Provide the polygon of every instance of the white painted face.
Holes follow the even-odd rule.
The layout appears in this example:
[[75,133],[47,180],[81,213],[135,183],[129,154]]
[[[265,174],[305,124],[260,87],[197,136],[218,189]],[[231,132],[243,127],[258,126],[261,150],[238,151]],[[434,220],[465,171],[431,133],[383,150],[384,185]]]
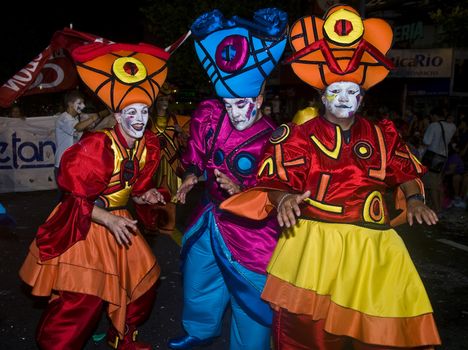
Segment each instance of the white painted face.
[[352,82],[336,82],[331,84],[327,87],[323,96],[322,97],[322,101],[324,104],[327,111],[337,118],[341,119],[350,118],[354,116],[362,100],[362,97],[359,85]]
[[138,139],[142,137],[148,120],[149,114],[148,106],[146,104],[138,103],[134,103],[124,108],[120,113],[116,113],[115,116],[117,121],[121,126],[122,130],[131,138]]
[[73,100],[72,106],[73,108],[77,114],[81,114],[84,108],[85,108],[85,104],[83,99],[79,98],[77,98],[74,102]]
[[258,118],[258,107],[256,99],[250,98],[224,98],[223,100],[229,117],[232,124],[235,129],[241,131],[246,129],[252,126]]

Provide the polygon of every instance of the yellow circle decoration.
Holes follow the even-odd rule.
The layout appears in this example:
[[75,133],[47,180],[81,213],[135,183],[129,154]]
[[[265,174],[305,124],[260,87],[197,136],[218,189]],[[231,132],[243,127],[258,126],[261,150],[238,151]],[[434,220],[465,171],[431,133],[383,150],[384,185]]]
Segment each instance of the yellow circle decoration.
[[270,143],[275,144],[281,143],[283,141],[288,137],[290,133],[290,129],[288,125],[284,124],[282,124],[274,131],[270,137]]
[[129,84],[133,84],[143,80],[147,77],[147,73],[146,68],[143,63],[139,60],[133,57],[120,57],[114,61],[112,69],[115,75],[121,82]]
[[355,153],[359,158],[363,159],[367,159],[371,157],[373,152],[371,145],[368,142],[364,141],[360,141],[355,144],[354,148],[353,148]]
[[[357,14],[345,9],[341,9],[331,14],[329,17],[328,17],[323,25],[324,34],[325,34],[328,40],[337,45],[344,46],[350,45],[356,43],[363,36],[364,32],[364,25],[362,20]],[[340,34],[335,29],[338,21],[345,21],[351,24],[352,28],[349,32]]]
[[375,192],[370,193],[365,202],[363,212],[363,217],[365,222],[375,223],[379,224],[383,224],[385,221],[383,198],[381,193],[377,191],[373,191]]

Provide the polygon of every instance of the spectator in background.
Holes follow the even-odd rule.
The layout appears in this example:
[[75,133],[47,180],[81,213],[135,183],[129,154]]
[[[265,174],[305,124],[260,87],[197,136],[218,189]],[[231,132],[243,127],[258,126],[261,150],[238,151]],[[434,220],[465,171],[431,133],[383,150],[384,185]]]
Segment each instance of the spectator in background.
[[10,108],[9,113],[9,115],[7,115],[11,118],[20,118],[24,119],[25,118],[22,111],[21,107],[18,105],[14,105]]
[[[435,108],[430,112],[431,121],[432,121],[424,133],[423,142],[426,147],[426,152],[424,153],[432,152],[438,155],[448,157],[448,145],[456,131],[456,127],[451,116],[445,121],[443,115],[441,108]],[[442,187],[442,180],[443,176],[441,171],[434,170],[428,165],[429,171],[424,175],[423,180],[429,195],[428,197],[432,204],[433,209],[438,213],[442,210],[442,198],[443,194]]]
[[418,116],[415,128],[415,130],[419,131],[421,134],[422,135],[423,135],[430,124],[431,122],[430,116],[426,115],[422,115]]
[[[461,155],[465,162],[466,163],[467,163],[468,155],[468,121],[464,116],[464,114],[460,114],[459,119],[458,117],[457,132],[457,136],[460,152]],[[468,164],[464,164],[467,166],[468,168]]]
[[87,115],[82,113],[85,106],[83,95],[77,90],[73,90],[66,93],[64,102],[66,110],[58,116],[55,123],[56,141],[55,166],[55,174],[56,180],[58,172],[61,158],[65,150],[77,142],[81,138],[83,131],[92,129],[101,118],[108,115],[108,111],[101,112]]
[[463,160],[460,155],[460,151],[456,143],[450,143],[448,149],[449,155],[445,169],[444,179],[447,185],[448,193],[446,193],[450,196],[451,200],[450,206],[453,206],[457,208],[465,208],[466,206],[464,201],[464,197],[466,193],[462,193],[462,182],[465,175],[465,168]]
[[281,101],[278,95],[275,95],[271,102],[272,110],[272,114],[271,116],[274,121],[279,125],[282,123],[281,117],[282,119],[281,112]]
[[412,133],[410,137],[408,138],[407,143],[412,153],[417,157],[420,162],[421,160],[425,150],[425,148],[422,143],[422,139],[420,133],[416,131],[416,132]]
[[270,104],[264,104],[263,108],[262,109],[262,115],[267,116],[265,117],[271,118],[272,116],[272,105]]
[[399,117],[400,116],[396,116],[393,120],[396,128],[399,133],[401,138],[406,142],[408,141],[410,135],[409,132],[409,125],[404,119]]

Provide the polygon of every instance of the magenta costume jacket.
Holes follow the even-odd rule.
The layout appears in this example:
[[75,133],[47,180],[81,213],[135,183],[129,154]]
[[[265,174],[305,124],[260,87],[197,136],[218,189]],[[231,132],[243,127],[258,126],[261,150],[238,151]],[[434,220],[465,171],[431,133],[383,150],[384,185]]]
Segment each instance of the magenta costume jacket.
[[191,121],[190,138],[186,152],[182,158],[183,163],[188,172],[199,176],[204,175],[206,179],[204,200],[197,209],[192,224],[207,210],[211,210],[220,231],[223,239],[234,259],[248,269],[258,273],[264,274],[268,263],[277,241],[279,230],[275,216],[262,221],[256,221],[242,218],[220,210],[218,207],[221,202],[229,197],[228,193],[220,187],[214,174],[215,168],[225,174],[236,183],[240,185],[242,190],[255,185],[258,168],[264,154],[264,149],[275,126],[271,119],[263,117],[246,130],[238,131],[232,125],[222,103],[217,100],[208,100],[201,103],[193,115]]

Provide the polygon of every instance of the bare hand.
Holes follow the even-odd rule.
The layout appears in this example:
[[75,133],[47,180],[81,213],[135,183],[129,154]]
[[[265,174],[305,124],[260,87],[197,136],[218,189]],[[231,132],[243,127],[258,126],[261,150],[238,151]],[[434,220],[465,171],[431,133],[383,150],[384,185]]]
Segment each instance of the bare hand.
[[301,211],[299,205],[301,203],[310,196],[310,191],[307,191],[302,194],[297,194],[285,193],[281,198],[278,203],[277,210],[277,218],[278,222],[281,227],[285,226],[289,228],[290,227],[296,225],[296,217],[299,217],[301,215]]
[[216,181],[220,184],[220,187],[227,191],[230,195],[232,195],[240,192],[240,186],[235,183],[228,177],[217,169],[216,170],[215,168],[214,173],[216,177]]
[[425,223],[428,225],[433,225],[438,222],[438,218],[435,212],[423,203],[422,201],[415,199],[411,200],[411,198],[407,203],[407,220],[409,225],[412,226],[415,220],[420,224]]
[[131,244],[131,240],[134,233],[137,229],[137,220],[133,220],[110,213],[111,214],[107,217],[106,224],[107,228],[112,232],[116,240],[119,245],[125,245],[127,246]]
[[138,197],[146,204],[154,204],[159,203],[166,204],[163,195],[154,188],[152,188],[144,193],[141,197]]
[[185,204],[186,198],[187,193],[191,190],[198,181],[198,178],[193,174],[189,174],[184,180],[183,182],[177,191],[176,196],[176,200],[183,204]]

